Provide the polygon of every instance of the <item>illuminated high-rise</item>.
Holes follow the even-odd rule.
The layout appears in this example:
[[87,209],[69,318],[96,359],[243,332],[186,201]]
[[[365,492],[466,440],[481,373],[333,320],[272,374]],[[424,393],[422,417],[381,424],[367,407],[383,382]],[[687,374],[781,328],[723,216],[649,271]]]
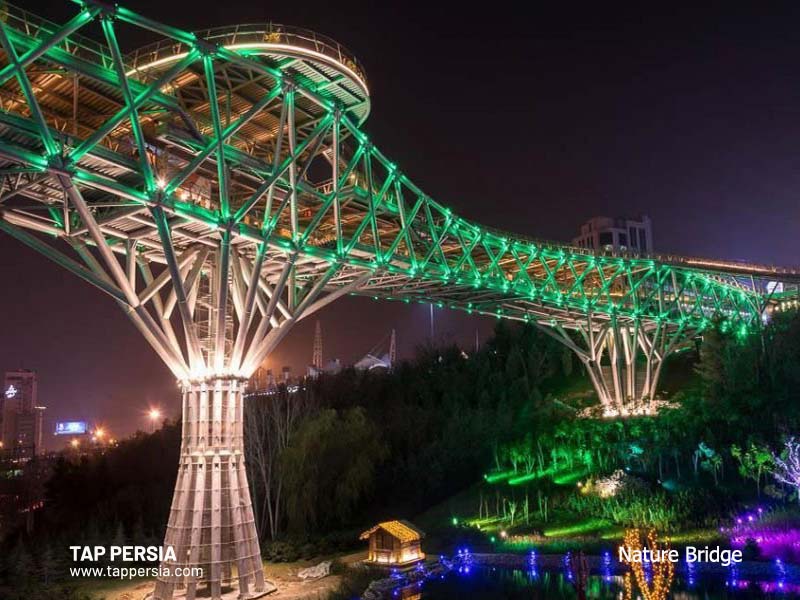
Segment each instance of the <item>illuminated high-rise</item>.
[[36,371],[20,369],[5,373],[0,417],[3,421],[1,426],[3,448],[7,450],[14,450],[19,457],[26,457],[43,452],[43,417],[44,407],[39,406],[38,399],[38,389]]
[[579,236],[573,239],[572,245],[598,252],[626,252],[641,255],[653,253],[653,244],[652,223],[650,218],[645,215],[638,219],[603,217],[594,217],[581,226]]

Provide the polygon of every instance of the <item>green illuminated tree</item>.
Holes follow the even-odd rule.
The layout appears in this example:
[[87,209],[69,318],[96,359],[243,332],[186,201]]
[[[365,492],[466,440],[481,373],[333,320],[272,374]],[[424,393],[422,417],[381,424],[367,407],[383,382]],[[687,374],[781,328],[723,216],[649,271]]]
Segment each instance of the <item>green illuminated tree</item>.
[[756,483],[758,496],[761,497],[761,479],[764,474],[770,471],[773,466],[773,457],[769,448],[765,446],[761,446],[756,444],[751,441],[748,447],[744,450],[734,443],[731,447],[731,455],[738,461],[738,471],[742,477],[754,480]]

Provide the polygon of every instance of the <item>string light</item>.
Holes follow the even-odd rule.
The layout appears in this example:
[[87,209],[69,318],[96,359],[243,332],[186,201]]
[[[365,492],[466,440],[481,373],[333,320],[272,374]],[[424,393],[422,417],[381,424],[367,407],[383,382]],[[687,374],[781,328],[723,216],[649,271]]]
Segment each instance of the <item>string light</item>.
[[[625,573],[624,584],[625,600],[633,600],[633,578],[644,600],[666,600],[668,596],[674,577],[674,564],[669,560],[661,560],[648,563],[650,573],[645,572],[645,560],[634,561],[623,558],[623,562],[630,566],[633,576],[629,573]],[[646,535],[646,543],[642,543],[642,532],[638,529],[630,529],[625,532],[623,544],[627,549],[627,556],[643,556],[642,550],[648,548],[653,556],[664,555],[664,551],[669,550],[669,545],[659,546],[656,530],[649,530]],[[648,583],[649,578],[652,583]]]

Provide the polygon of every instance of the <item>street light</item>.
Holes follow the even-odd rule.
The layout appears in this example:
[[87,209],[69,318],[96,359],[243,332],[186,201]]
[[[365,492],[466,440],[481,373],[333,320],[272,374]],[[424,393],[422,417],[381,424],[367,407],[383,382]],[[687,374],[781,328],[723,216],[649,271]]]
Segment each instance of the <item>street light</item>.
[[149,411],[148,415],[151,422],[151,433],[155,432],[156,424],[161,417],[161,411],[157,408],[153,408]]
[[78,448],[80,444],[79,440],[77,438],[73,438],[70,443],[73,449],[78,449]]

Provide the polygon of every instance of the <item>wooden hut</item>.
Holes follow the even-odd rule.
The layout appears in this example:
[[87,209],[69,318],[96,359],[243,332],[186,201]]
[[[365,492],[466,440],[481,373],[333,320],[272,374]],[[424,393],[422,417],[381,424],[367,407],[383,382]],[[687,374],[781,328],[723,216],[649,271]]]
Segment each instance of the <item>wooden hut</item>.
[[395,567],[406,567],[423,560],[425,556],[421,549],[421,540],[426,534],[409,522],[400,520],[381,522],[360,535],[360,540],[369,540],[369,547],[367,563],[380,566]]

